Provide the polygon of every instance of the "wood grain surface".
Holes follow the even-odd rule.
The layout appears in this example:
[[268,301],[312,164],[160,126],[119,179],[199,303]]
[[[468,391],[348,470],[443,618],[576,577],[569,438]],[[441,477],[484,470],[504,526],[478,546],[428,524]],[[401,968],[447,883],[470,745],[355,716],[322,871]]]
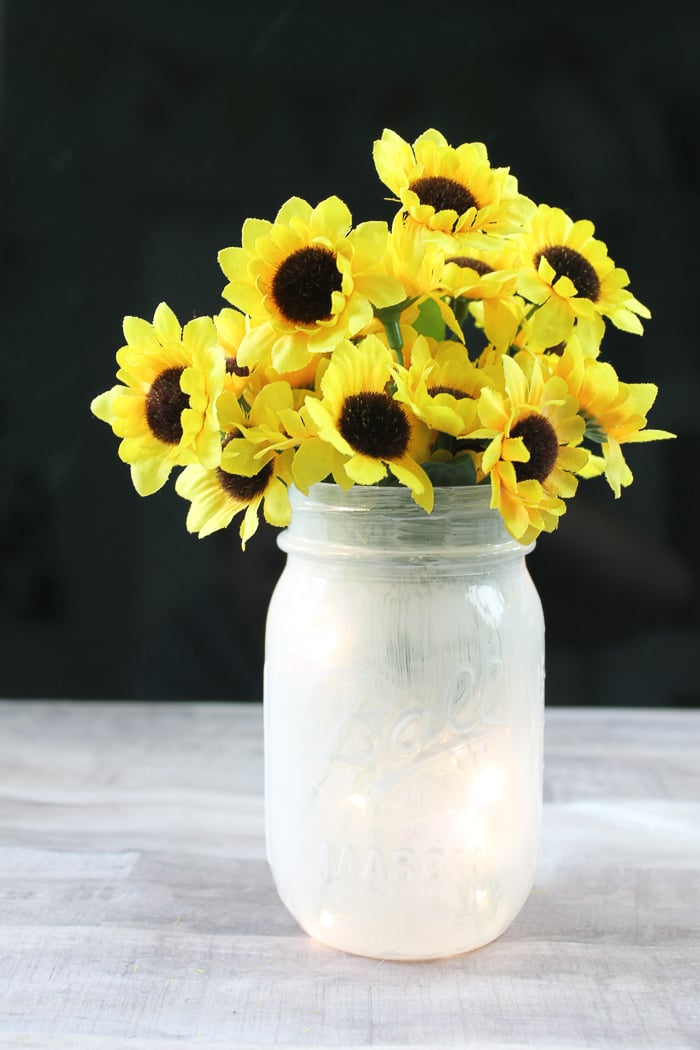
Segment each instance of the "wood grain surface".
[[700,712],[552,708],[547,711],[543,845],[535,887],[521,915],[498,941],[468,956],[422,964],[378,962],[337,953],[306,938],[278,900],[265,858],[263,815],[262,712],[260,705],[0,701],[0,1047],[37,1050],[163,1050],[167,1047],[487,1047],[491,1050],[621,1048],[628,1050],[698,1050],[700,1046]]

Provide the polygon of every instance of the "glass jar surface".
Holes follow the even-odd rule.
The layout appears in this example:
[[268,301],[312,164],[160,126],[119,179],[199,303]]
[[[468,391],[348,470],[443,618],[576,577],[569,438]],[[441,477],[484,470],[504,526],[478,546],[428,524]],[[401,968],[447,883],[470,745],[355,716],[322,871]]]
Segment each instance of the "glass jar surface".
[[436,488],[434,511],[426,515],[404,487],[340,487],[324,483],[314,486],[307,498],[293,491],[293,522],[278,541],[289,557],[270,603],[267,622],[264,695],[266,836],[268,857],[280,898],[305,931],[322,942],[348,952],[383,959],[427,959],[462,953],[494,940],[513,921],[530,892],[537,862],[542,797],[544,660],[544,623],[539,598],[524,561],[529,549],[508,536],[499,513],[489,508],[490,486]]

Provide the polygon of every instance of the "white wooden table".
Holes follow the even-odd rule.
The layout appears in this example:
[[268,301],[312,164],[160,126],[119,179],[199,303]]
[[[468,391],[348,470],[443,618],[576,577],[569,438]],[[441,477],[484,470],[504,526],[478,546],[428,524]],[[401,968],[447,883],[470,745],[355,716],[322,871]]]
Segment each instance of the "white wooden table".
[[255,705],[87,703],[0,701],[0,1047],[80,1050],[162,1050],[167,1047],[453,1047],[662,1050],[700,1048],[700,712],[548,709],[544,837],[536,886],[522,914],[502,938],[477,952],[454,959],[420,964],[378,962],[337,953],[306,938],[277,899],[264,854],[261,706]]

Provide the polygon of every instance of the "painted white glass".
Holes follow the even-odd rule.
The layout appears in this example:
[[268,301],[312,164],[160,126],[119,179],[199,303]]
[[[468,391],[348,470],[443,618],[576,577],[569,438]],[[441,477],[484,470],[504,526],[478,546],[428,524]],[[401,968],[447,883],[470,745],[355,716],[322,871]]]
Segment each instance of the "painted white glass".
[[436,489],[435,509],[430,516],[415,505],[405,487],[355,487],[345,492],[335,485],[319,484],[307,498],[295,493],[292,525],[279,538],[289,557],[270,604],[267,624],[264,702],[267,852],[280,898],[302,927],[314,938],[344,951],[384,959],[424,959],[463,953],[495,939],[510,925],[529,895],[537,862],[542,794],[544,627],[540,601],[525,564],[526,549],[507,535],[498,512],[489,509],[489,486]]

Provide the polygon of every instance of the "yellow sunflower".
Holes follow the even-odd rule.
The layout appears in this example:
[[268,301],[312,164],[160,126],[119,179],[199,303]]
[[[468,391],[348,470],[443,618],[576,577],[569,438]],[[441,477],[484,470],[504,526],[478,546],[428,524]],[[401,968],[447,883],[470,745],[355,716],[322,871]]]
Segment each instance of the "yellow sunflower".
[[344,468],[351,481],[364,485],[376,484],[385,478],[388,470],[411,491],[414,500],[429,513],[433,508],[433,486],[420,463],[428,454],[428,431],[387,389],[393,377],[394,362],[390,352],[377,337],[369,335],[357,346],[347,341],[337,347],[321,382],[322,399],[306,397],[307,412],[318,429],[318,436],[333,446],[345,457]]
[[545,349],[568,339],[576,322],[577,330],[596,325],[600,316],[609,318],[615,326],[626,331],[642,335],[643,329],[639,317],[650,318],[650,311],[626,290],[629,280],[627,272],[616,267],[608,255],[606,245],[593,237],[594,225],[588,220],[574,221],[561,209],[542,204],[537,210],[529,231],[521,240],[522,264],[518,279],[518,290],[525,299],[538,307],[528,320],[526,335],[528,342],[536,349]]
[[238,311],[230,308],[225,308],[213,318],[215,326],[219,344],[224,354],[226,373],[224,388],[238,395],[242,394],[250,382],[251,369],[238,363],[238,354],[241,343],[249,327],[246,317]]
[[528,327],[529,322],[524,314],[533,308],[529,307],[523,311],[523,319],[520,329],[513,340],[512,347],[517,348],[516,359],[521,354],[544,358],[561,356],[568,347],[575,347],[577,351],[590,358],[597,358],[600,353],[602,341],[605,334],[605,322],[601,316],[597,315],[584,325],[576,324],[567,338],[554,345],[543,347],[535,342]]
[[[252,454],[253,448],[262,455],[270,448],[280,449],[289,446],[289,437],[282,426],[281,419],[284,412],[294,408],[294,393],[289,383],[283,380],[278,380],[261,385],[248,405],[231,391],[223,391],[218,402],[218,413],[221,428],[225,435],[226,447],[221,460],[231,460],[240,443],[245,456]],[[253,466],[248,469],[253,473],[257,469]],[[242,474],[246,472],[237,467]]]
[[[439,311],[444,325],[463,343],[464,337],[458,321],[446,300],[443,276],[445,267],[445,253],[442,245],[427,229],[407,220],[400,211],[394,218],[387,245],[384,264],[386,272],[396,279],[403,287],[407,298],[394,309],[379,312],[379,316],[385,323],[388,315],[399,327],[403,323],[413,324],[418,317],[420,305],[429,298],[435,303]],[[365,329],[368,335],[376,329],[374,324]]]
[[516,180],[506,168],[491,168],[486,148],[482,143],[468,143],[452,148],[441,133],[433,129],[426,130],[411,146],[392,130],[385,129],[380,140],[375,141],[373,153],[376,170],[382,182],[394,193],[411,220],[430,229],[450,236],[468,233],[510,233],[518,230],[535,206],[518,192]]
[[[248,319],[238,311],[227,307],[214,317],[219,343],[224,353],[226,362],[226,375],[223,388],[250,403],[262,387],[281,378],[271,365],[250,368],[238,362],[238,354],[241,343],[249,328]],[[292,387],[305,387],[313,389],[316,372],[321,356],[315,355],[309,364],[301,370],[284,373],[284,380]]]
[[453,341],[439,343],[420,335],[413,345],[410,368],[396,368],[396,400],[406,404],[431,430],[457,438],[468,434],[478,426],[477,403],[481,388],[489,383],[489,377],[470,361],[466,349]]
[[207,468],[216,467],[222,454],[216,404],[224,382],[225,358],[217,343],[216,329],[211,318],[201,317],[192,320],[182,329],[176,316],[164,302],[156,310],[152,324],[138,317],[125,317],[123,327],[126,345],[117,352],[117,378],[121,383],[95,398],[90,409],[100,419],[110,424],[115,434],[122,439],[119,448],[119,458],[130,465],[133,484],[140,495],[149,495],[160,489],[175,466],[200,463]]
[[549,358],[550,373],[565,379],[570,394],[576,398],[585,423],[585,436],[601,446],[602,457],[593,457],[585,476],[603,472],[617,499],[621,493],[621,488],[631,484],[634,478],[624,458],[621,445],[625,443],[634,443],[673,438],[674,434],[661,430],[646,429],[647,416],[657,396],[658,388],[652,383],[627,384],[620,381],[612,365],[585,356],[572,341],[561,356]]
[[223,468],[207,469],[199,465],[187,466],[176,479],[175,488],[179,495],[191,502],[186,521],[187,529],[202,538],[220,529],[226,528],[237,514],[244,513],[239,532],[243,548],[257,530],[259,522],[258,514],[262,504],[265,521],[280,528],[288,525],[291,519],[291,508],[287,489],[291,481],[291,449],[279,454],[269,448],[267,452],[257,463],[257,472],[251,475],[235,473]]
[[467,307],[493,346],[505,350],[513,343],[524,316],[523,301],[515,295],[520,261],[518,248],[512,242],[500,241],[489,249],[466,246],[463,253],[458,247],[455,253],[447,256],[443,276],[443,285],[453,299],[458,300],[455,310],[462,317],[459,307]]
[[217,258],[229,282],[222,293],[229,302],[250,316],[250,329],[239,344],[238,361],[245,366],[269,361],[279,375],[305,368],[313,354],[331,352],[340,340],[357,335],[373,319],[373,307],[391,307],[405,297],[401,284],[381,269],[389,230],[384,222],[370,221],[351,229],[352,217],[347,207],[338,197],[329,197],[314,208],[300,197],[286,201],[273,222],[248,218],[243,226],[242,246],[223,249]]
[[507,528],[516,539],[528,544],[541,530],[552,531],[565,509],[563,498],[574,496],[577,486],[576,473],[580,473],[588,461],[588,452],[578,446],[583,438],[585,423],[578,413],[578,402],[570,395],[565,381],[559,377],[544,378],[539,360],[533,360],[529,379],[518,363],[507,355],[502,358],[503,391],[484,386],[480,396],[478,410],[482,428],[473,435],[490,439],[481,461],[481,472],[490,478],[492,489],[491,506],[500,510]]

